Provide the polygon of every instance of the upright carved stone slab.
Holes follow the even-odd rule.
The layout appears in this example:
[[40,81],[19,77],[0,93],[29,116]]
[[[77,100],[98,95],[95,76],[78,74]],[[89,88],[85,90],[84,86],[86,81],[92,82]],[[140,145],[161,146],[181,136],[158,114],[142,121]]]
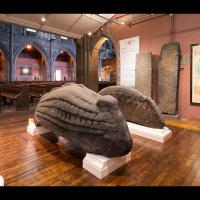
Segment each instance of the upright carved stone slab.
[[179,82],[180,66],[181,56],[180,47],[179,43],[175,42],[176,43],[169,43],[162,46],[160,58],[158,64],[158,92],[157,90],[158,98],[158,104],[162,112],[162,113],[173,114],[177,114],[178,108],[178,90]]
[[145,95],[149,97],[151,97],[152,93],[152,54],[149,52],[145,53],[138,53],[136,56],[136,75],[135,84],[135,88],[141,92]]

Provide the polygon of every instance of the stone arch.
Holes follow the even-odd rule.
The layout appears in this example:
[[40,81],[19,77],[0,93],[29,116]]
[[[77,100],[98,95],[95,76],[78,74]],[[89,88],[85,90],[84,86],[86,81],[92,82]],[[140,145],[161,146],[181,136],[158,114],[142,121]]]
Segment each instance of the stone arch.
[[45,67],[44,80],[48,80],[49,78],[48,79],[50,72],[50,67],[49,67],[50,65],[49,60],[50,62],[50,57],[49,55],[43,47],[38,42],[34,41],[26,41],[17,48],[15,50],[13,54],[13,65],[14,67],[12,76],[14,81],[16,77],[15,76],[16,71],[15,70],[16,59],[20,53],[27,45],[31,45],[34,46],[35,49],[41,54],[43,59],[44,59],[45,63]]
[[[9,71],[10,61],[9,63],[10,59],[9,52],[5,45],[0,41],[0,52],[3,54],[4,60],[2,64],[2,80],[7,81],[9,80]],[[0,78],[1,80],[1,76]]]
[[[75,82],[76,77],[76,59],[74,54],[71,50],[67,48],[68,49],[64,48],[59,48],[59,49],[55,51],[52,57],[52,66],[51,71],[52,69],[52,75],[51,79],[54,79],[54,71],[55,73],[54,68],[55,67],[54,64],[56,60],[56,59],[61,52],[66,52],[70,57],[71,60],[72,58],[72,63],[70,63],[70,65],[73,64],[72,66],[74,69],[73,68],[74,72],[72,72],[73,75],[75,72],[75,77],[71,79],[73,79]],[[71,71],[69,72],[71,73]]]
[[114,36],[110,33],[109,33],[107,29],[102,29],[104,30],[99,30],[93,34],[90,40],[90,58],[89,65],[88,86],[89,88],[97,92],[98,90],[98,70],[96,66],[98,63],[98,58],[97,54],[100,48],[106,39],[106,38],[110,40],[112,43],[115,49],[116,53],[116,62],[117,80],[117,84],[119,84],[120,80],[119,81],[120,67],[120,60],[119,55],[120,57],[119,50],[119,45],[117,41]]
[[76,57],[74,53],[68,48],[59,48],[59,49],[55,51],[52,57],[52,64],[54,62],[57,57],[60,53],[60,52],[64,51],[62,52],[67,52],[74,61],[76,64]]

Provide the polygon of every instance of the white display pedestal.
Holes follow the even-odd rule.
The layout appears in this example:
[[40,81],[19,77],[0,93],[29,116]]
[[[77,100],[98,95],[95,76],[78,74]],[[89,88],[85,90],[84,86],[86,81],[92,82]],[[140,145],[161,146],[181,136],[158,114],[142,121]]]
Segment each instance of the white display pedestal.
[[33,136],[36,135],[44,134],[45,133],[49,133],[50,131],[44,127],[42,126],[40,126],[36,127],[34,123],[30,123],[27,127],[27,132]]
[[162,143],[166,142],[168,139],[172,137],[172,131],[166,127],[165,127],[162,129],[156,129],[147,127],[133,123],[129,122],[127,122],[128,127],[131,134],[137,135],[140,136],[156,141]]
[[85,169],[94,175],[98,178],[101,179],[103,178],[114,171],[115,170],[125,164],[129,161],[131,160],[131,152],[128,153],[128,154],[122,157],[108,158],[100,155],[96,155],[88,153],[86,155],[83,161],[83,168]]
[[4,186],[4,179],[0,174],[0,186]]

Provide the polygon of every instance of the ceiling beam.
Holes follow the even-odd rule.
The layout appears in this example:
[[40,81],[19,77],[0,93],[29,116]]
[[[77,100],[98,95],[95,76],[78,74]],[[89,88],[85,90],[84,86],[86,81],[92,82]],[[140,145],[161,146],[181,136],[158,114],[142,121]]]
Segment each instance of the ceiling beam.
[[105,17],[100,15],[101,14],[94,14],[106,20],[108,21],[106,22],[112,22],[118,25],[122,25],[120,23],[112,19],[109,19]]
[[154,19],[168,15],[169,14],[158,14],[152,15],[154,14],[151,14],[147,15],[143,16],[145,17],[140,17],[130,22],[132,23],[129,23],[129,26],[132,26],[143,22],[150,21]]
[[83,15],[81,14],[70,26],[66,31],[69,32],[76,23],[81,19]]

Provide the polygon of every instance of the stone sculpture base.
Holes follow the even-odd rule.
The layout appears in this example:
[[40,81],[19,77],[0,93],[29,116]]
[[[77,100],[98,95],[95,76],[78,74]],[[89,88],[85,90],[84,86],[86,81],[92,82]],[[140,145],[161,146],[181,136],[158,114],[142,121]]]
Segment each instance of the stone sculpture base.
[[118,168],[125,164],[129,161],[131,160],[131,152],[128,153],[128,154],[122,157],[110,158],[105,157],[100,155],[96,155],[88,153],[86,155],[83,161],[83,168],[90,172],[91,173],[95,176],[100,179],[102,179],[114,171]]
[[166,127],[165,127],[162,129],[156,129],[147,127],[133,123],[129,122],[127,122],[130,133],[136,135],[150,139],[161,143],[165,143],[168,139],[172,137],[172,131]]
[[38,126],[38,127],[34,125],[36,124],[33,123],[27,126],[27,132],[32,135],[32,136],[37,135],[48,133],[51,132],[49,130],[42,126]]
[[165,118],[178,119],[180,118],[180,115],[176,114],[178,115],[171,115],[167,114],[163,114],[161,115]]
[[0,174],[0,186],[4,186],[4,179]]
[[[84,159],[83,160],[83,168],[85,169],[100,179],[104,178],[106,176],[129,161],[131,158],[131,152],[125,156],[121,157],[112,158],[108,158],[100,155],[96,155],[88,153],[86,153],[86,155]],[[36,135],[45,134],[50,132],[49,130],[42,126],[40,126],[36,127],[34,123],[31,123],[31,124],[27,126],[27,132],[33,136]]]

